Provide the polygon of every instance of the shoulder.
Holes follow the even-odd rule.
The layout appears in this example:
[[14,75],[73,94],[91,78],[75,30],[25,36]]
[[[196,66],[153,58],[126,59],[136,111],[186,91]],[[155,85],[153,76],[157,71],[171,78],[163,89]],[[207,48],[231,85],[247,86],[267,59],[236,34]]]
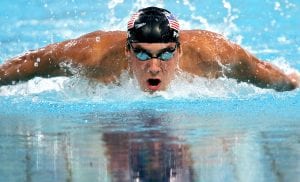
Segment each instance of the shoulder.
[[63,51],[65,54],[67,50],[68,51],[76,52],[81,49],[81,53],[85,53],[92,52],[88,50],[95,49],[99,49],[106,50],[107,47],[111,47],[118,46],[121,42],[125,43],[126,39],[126,32],[122,31],[93,31],[95,32],[88,33],[81,36],[77,38],[68,40],[58,43],[49,46]]
[[181,32],[180,30],[181,36],[188,36],[190,35],[195,36],[216,36],[216,35],[220,36],[220,34],[218,34],[218,33],[206,30],[196,29],[192,29],[194,30],[181,30]]
[[214,70],[216,70],[220,63],[224,65],[233,65],[237,64],[240,59],[245,55],[243,49],[238,45],[232,42],[222,35],[214,32],[203,30],[182,30],[180,36],[180,40],[182,47],[182,64],[190,64],[194,63],[193,67],[194,65],[202,65],[203,70],[210,67]]
[[220,34],[215,32],[204,30],[182,30],[180,33],[180,41],[183,43],[197,43],[201,42],[206,44],[211,44],[215,45],[217,43],[221,43],[223,42],[230,43],[230,42],[227,38]]
[[96,31],[81,36],[77,38],[73,39],[67,40],[63,42],[48,46],[47,49],[50,54],[54,56],[55,59],[60,61],[63,60],[72,60],[73,63],[79,63],[82,65],[90,66],[94,66],[100,64],[105,59],[112,59],[116,57],[118,58],[124,56],[124,52],[126,40],[126,32],[120,31],[108,31],[110,32],[102,31]]
[[183,30],[180,35],[180,39],[182,46],[182,48],[186,51],[191,51],[196,52],[200,54],[206,58],[204,59],[214,59],[219,57],[223,59],[228,58],[234,56],[234,52],[235,52],[240,49],[240,46],[232,42],[221,34],[209,31],[203,30]]
[[78,49],[84,54],[90,55],[93,57],[98,57],[101,55],[108,53],[112,51],[117,52],[121,52],[123,53],[125,51],[122,51],[125,46],[126,40],[126,32],[122,31],[96,31],[81,36],[76,39],[72,40],[69,44],[73,42],[75,42],[76,43],[70,45],[75,45],[75,48],[80,48],[82,49]]

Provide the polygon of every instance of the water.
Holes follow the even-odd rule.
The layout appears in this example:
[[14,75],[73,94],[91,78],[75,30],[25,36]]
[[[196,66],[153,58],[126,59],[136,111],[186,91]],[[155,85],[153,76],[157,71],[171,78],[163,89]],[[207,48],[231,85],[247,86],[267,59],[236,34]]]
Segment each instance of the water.
[[[289,92],[280,93],[227,79],[208,80],[186,76],[176,78],[169,90],[151,95],[140,91],[135,80],[130,79],[125,72],[121,80],[121,86],[111,85],[107,86],[78,77],[37,78],[17,85],[0,87],[0,181],[171,181],[298,181],[300,177],[300,94],[299,89]],[[79,0],[55,1],[42,0],[30,1],[20,0],[12,2],[7,0],[1,0],[0,5],[0,62],[29,50],[52,43],[75,37],[94,30],[125,30],[128,14],[148,5],[155,5],[167,8],[177,15],[183,28],[190,29],[201,28],[215,31],[242,45],[260,58],[278,65],[288,73],[300,69],[300,19],[299,14],[300,2],[295,0],[273,1],[268,0],[234,1],[230,0],[196,1],[181,0],[173,1],[150,0],[126,1],[83,1]]]

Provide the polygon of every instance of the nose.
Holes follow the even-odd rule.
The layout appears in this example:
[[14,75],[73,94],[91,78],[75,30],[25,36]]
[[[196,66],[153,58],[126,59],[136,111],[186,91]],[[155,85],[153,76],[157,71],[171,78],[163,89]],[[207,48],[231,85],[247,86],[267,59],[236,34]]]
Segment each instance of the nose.
[[156,58],[152,58],[149,62],[148,72],[151,73],[152,76],[154,76],[158,74],[161,70],[160,64],[161,64],[160,60]]

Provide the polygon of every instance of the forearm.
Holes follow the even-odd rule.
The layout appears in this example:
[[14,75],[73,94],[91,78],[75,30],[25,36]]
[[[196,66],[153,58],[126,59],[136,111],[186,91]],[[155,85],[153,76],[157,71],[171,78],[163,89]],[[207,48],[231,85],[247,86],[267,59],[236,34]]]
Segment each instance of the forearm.
[[15,83],[19,81],[22,81],[30,79],[34,77],[35,76],[46,76],[54,70],[56,66],[56,64],[51,56],[51,54],[47,53],[44,49],[40,49],[40,50],[28,52],[21,56],[17,57],[11,59],[6,61],[3,65],[0,66],[0,85],[14,84]]
[[297,87],[296,83],[291,80],[285,73],[273,65],[269,64],[271,63],[260,62],[253,68],[251,68],[250,72],[253,72],[252,76],[249,76],[248,81],[262,88],[271,88],[277,91],[287,91],[295,89]]
[[238,80],[248,82],[262,88],[269,88],[273,89],[277,91],[287,91],[295,89],[298,86],[295,80],[292,79],[280,69],[270,63],[264,62],[257,59],[257,58],[250,54],[245,51],[239,57],[240,59],[239,64],[237,64],[235,73]]

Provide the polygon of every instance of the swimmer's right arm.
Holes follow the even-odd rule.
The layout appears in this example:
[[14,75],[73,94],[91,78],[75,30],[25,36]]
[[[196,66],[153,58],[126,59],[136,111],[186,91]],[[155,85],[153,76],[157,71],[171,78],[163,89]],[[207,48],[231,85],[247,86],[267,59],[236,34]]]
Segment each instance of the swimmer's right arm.
[[0,65],[0,85],[7,85],[14,84],[20,81],[26,81],[34,77],[38,76],[42,77],[65,76],[71,75],[71,72],[66,69],[61,69],[61,63],[68,61],[70,61],[75,64],[79,64],[85,61],[90,62],[91,57],[89,53],[92,48],[90,38],[94,36],[92,33],[83,36],[76,39],[69,40],[62,42],[48,45],[48,46],[32,51],[27,52],[24,54],[13,58],[6,61],[4,64]]
[[58,65],[55,59],[55,54],[56,48],[59,44],[53,44],[40,49],[34,51],[30,51],[20,56],[7,60],[4,64],[0,65],[0,85],[5,85],[14,84],[19,81],[23,81],[28,80],[36,76],[49,77],[58,69]]
[[[2,65],[0,65],[0,86],[3,85],[14,84],[20,81],[25,81],[37,76],[45,77],[60,76],[66,76],[74,74],[70,70],[64,63],[71,64],[72,66],[84,68],[96,68],[105,72],[105,68],[100,64],[105,57],[105,53],[109,50],[117,50],[112,56],[121,56],[123,46],[119,42],[124,42],[126,33],[121,31],[109,32],[97,31],[82,36],[76,39],[73,39],[58,43],[52,44],[40,49],[34,51],[30,51],[20,56],[8,60]],[[115,54],[119,51],[120,55]],[[109,68],[109,65],[103,65]],[[117,47],[114,49],[111,47]]]

